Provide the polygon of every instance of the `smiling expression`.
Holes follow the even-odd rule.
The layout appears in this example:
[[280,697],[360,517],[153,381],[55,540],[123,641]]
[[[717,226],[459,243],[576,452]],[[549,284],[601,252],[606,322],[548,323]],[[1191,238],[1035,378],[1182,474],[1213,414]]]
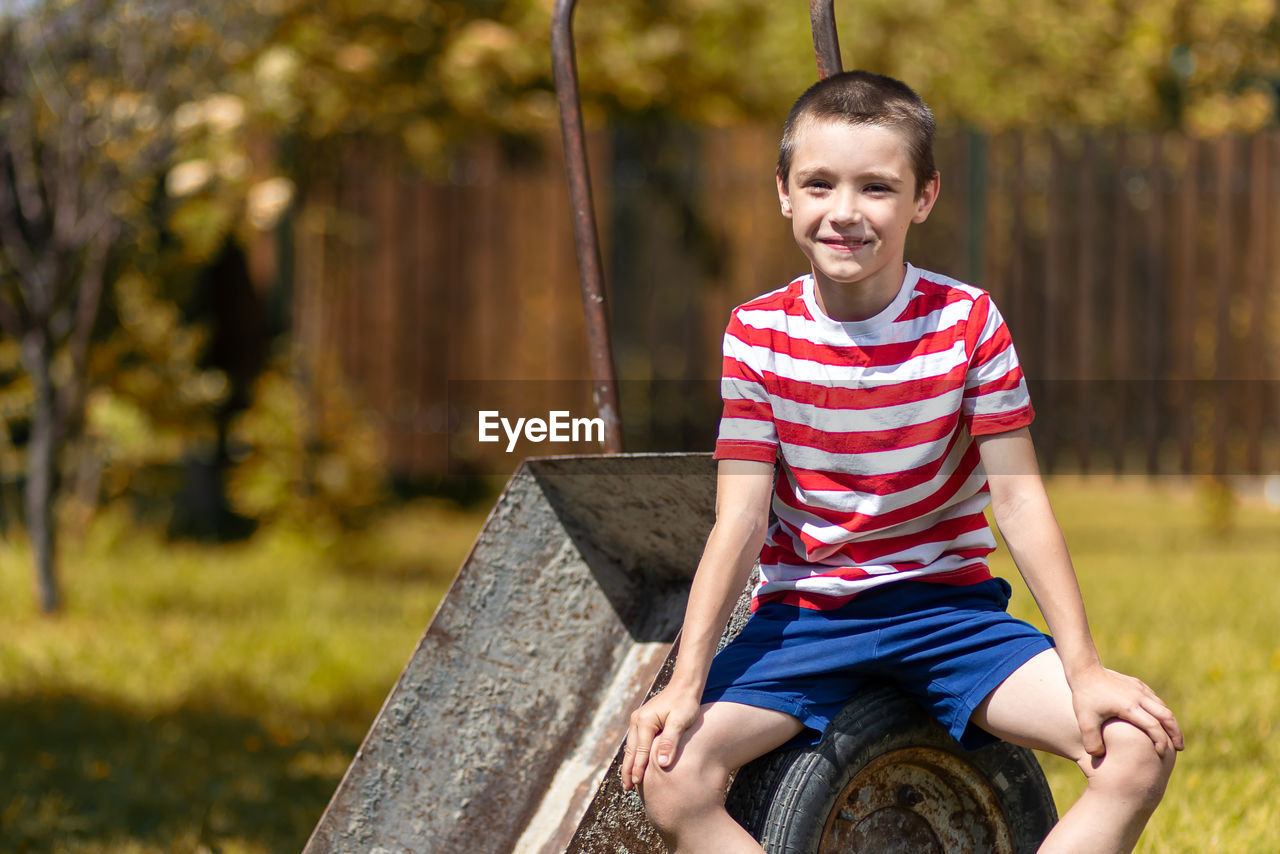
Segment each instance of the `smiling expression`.
[[791,220],[794,238],[811,263],[820,301],[828,314],[839,320],[854,320],[872,316],[891,302],[902,284],[905,238],[911,224],[925,221],[937,197],[939,184],[936,175],[917,193],[907,147],[900,132],[891,127],[810,118],[798,131],[788,183],[777,178],[782,214]]

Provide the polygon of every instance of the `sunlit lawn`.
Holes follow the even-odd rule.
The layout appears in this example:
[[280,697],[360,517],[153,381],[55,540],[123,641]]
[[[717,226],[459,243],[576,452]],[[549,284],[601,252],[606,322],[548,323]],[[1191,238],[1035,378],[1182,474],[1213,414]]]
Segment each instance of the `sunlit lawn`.
[[[1280,850],[1280,742],[1280,512],[1255,496],[1244,495],[1234,507],[1232,530],[1224,535],[1212,534],[1205,491],[1174,480],[1127,477],[1084,481],[1062,478],[1053,482],[1054,507],[1067,534],[1096,639],[1106,665],[1141,677],[1175,709],[1188,742],[1163,803],[1141,841],[1138,851],[1195,854],[1272,854]],[[1042,760],[1061,809],[1070,804],[1084,783],[1078,770],[1067,762],[1052,757]],[[1014,612],[1043,626],[1024,587],[1016,586]],[[1003,550],[997,569],[1012,580],[1016,573]]]
[[484,519],[484,511],[463,513],[438,504],[418,503],[392,513],[360,534],[337,538],[282,529],[261,533],[248,543],[218,547],[166,543],[155,533],[132,527],[122,514],[105,514],[82,539],[69,538],[63,564],[68,608],[54,620],[35,615],[27,554],[10,543],[0,549],[0,815],[0,852],[298,852],[303,845]]
[[[69,539],[63,561],[68,610],[54,620],[34,615],[27,554],[13,542],[0,548],[0,852],[299,852],[484,517],[419,502],[390,514],[359,535],[336,539],[284,530],[264,531],[245,544],[217,547],[166,543],[157,534],[131,526],[121,513],[104,513],[82,537]],[[1275,852],[1280,844],[1280,746],[1280,512],[1253,498],[1240,501],[1230,536],[1210,534],[1198,493],[1181,481],[1109,478],[1053,481],[1054,499],[1077,562],[1095,634],[1107,665],[1142,676],[1176,708],[1191,745],[1140,850],[1148,852]],[[1081,787],[1074,767],[1045,760],[1052,785],[1064,806]],[[1017,588],[1014,612],[1035,620],[1025,589]]]

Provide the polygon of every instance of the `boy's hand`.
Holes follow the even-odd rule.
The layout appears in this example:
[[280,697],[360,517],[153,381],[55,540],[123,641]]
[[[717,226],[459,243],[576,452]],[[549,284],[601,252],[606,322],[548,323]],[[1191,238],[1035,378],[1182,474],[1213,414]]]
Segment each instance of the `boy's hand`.
[[700,704],[697,697],[668,688],[653,697],[631,715],[621,772],[624,791],[628,791],[641,784],[652,755],[656,753],[656,760],[659,766],[666,769],[674,763],[683,734],[697,722],[700,712]]
[[1163,756],[1170,748],[1180,751],[1186,746],[1174,712],[1141,680],[1098,666],[1070,679],[1073,705],[1080,728],[1085,750],[1092,756],[1101,757],[1106,751],[1101,728],[1109,720],[1120,719],[1130,723],[1147,733],[1159,755]]

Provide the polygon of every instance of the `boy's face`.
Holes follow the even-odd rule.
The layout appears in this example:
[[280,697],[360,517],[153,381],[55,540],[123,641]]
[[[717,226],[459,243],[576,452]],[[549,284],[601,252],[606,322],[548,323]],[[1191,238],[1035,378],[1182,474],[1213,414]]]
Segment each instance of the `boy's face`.
[[782,215],[792,220],[794,239],[810,261],[820,290],[855,285],[869,296],[883,296],[887,305],[902,282],[905,238],[910,225],[925,221],[936,199],[939,185],[935,175],[917,195],[910,157],[902,135],[893,128],[808,118],[797,131],[788,182],[777,179]]

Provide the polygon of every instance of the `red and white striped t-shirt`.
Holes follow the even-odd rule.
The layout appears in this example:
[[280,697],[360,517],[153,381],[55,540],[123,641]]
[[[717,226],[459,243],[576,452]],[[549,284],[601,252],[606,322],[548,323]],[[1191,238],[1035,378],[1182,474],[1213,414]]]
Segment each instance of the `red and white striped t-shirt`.
[[817,610],[839,606],[864,589],[908,578],[951,584],[971,584],[990,578],[986,558],[996,545],[982,512],[990,500],[974,436],[1018,429],[1032,422],[1033,410],[1011,338],[990,296],[980,289],[907,265],[902,289],[878,315],[858,322],[835,322],[818,308],[811,275],[736,308],[726,331],[721,389],[724,406],[715,458],[780,462],[771,523],[760,559],[761,575],[752,606],[780,600]]

